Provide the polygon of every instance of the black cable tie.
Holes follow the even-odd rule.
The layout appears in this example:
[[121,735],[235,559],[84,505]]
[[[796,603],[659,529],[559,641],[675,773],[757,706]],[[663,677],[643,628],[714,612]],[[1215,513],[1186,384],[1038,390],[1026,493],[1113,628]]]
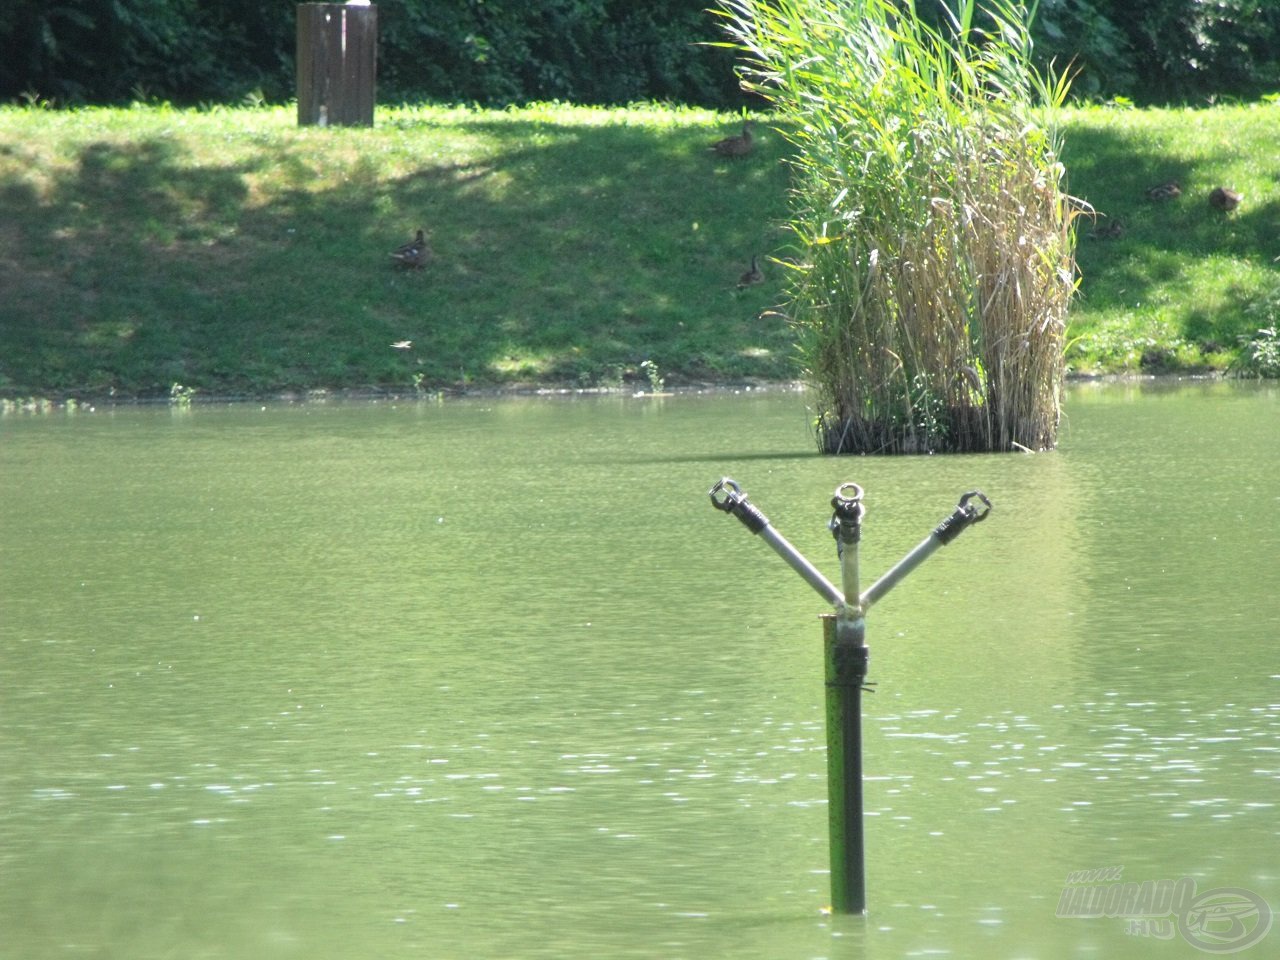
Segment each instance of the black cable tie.
[[869,648],[861,644],[836,642],[831,652],[832,656],[833,679],[827,682],[827,686],[865,689],[869,665]]

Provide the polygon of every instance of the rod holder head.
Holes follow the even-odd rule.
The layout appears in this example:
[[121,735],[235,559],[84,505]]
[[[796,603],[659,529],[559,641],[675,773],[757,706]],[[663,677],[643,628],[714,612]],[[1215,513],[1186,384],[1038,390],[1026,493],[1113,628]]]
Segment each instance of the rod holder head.
[[831,501],[834,512],[828,527],[840,545],[859,543],[861,522],[865,512],[862,489],[858,484],[849,482],[837,487]]
[[736,516],[753,533],[757,534],[769,525],[769,521],[765,515],[749,502],[747,495],[743,493],[738,483],[730,478],[725,477],[715,483],[708,493],[713,507]]
[[[954,512],[935,529],[934,533],[943,545],[950,543],[968,526],[986,519],[992,508],[990,500],[979,490],[973,490],[962,495]],[[976,497],[984,507],[980,509],[970,502]]]

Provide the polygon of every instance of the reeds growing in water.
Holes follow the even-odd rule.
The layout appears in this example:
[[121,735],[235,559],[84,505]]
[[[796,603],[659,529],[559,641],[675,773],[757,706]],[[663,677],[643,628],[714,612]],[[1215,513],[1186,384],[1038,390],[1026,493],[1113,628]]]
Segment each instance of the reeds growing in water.
[[1013,0],[962,1],[945,30],[922,23],[911,0],[719,0],[722,23],[742,56],[742,85],[772,102],[780,128],[795,144],[790,226],[803,253],[793,273],[789,312],[817,404],[816,431],[823,452],[955,452],[1050,448],[1057,440],[1067,306],[1075,287],[1073,208],[1064,192],[1057,133],[1042,120],[1066,96],[1067,80],[1046,79],[1030,65],[1029,13]]

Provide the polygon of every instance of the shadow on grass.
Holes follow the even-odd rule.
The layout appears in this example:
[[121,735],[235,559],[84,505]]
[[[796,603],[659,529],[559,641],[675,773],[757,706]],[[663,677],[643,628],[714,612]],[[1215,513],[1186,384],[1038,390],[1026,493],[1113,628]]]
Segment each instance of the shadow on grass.
[[[739,291],[735,283],[755,253],[785,255],[788,178],[783,137],[761,125],[757,154],[740,162],[716,158],[706,148],[737,125],[559,122],[515,116],[465,115],[455,123],[400,114],[372,131],[275,126],[260,132],[239,130],[227,119],[185,114],[179,123],[156,113],[137,120],[134,139],[109,134],[71,146],[50,165],[38,145],[16,138],[0,143],[0,391],[165,394],[174,381],[211,393],[260,393],[309,387],[415,386],[551,379],[584,385],[645,382],[638,364],[650,359],[670,381],[792,376],[792,337],[783,319],[768,310],[783,296],[783,268],[766,262],[767,283]],[[1084,121],[1066,130],[1070,190],[1127,227],[1120,239],[1091,239],[1084,221],[1078,255],[1083,278],[1080,317],[1158,309],[1187,341],[1232,346],[1248,325],[1259,270],[1274,270],[1276,202],[1260,195],[1228,215],[1209,209],[1206,196],[1239,158],[1232,139],[1199,137],[1188,150],[1166,122],[1149,132]],[[387,254],[421,226],[428,230],[437,258],[422,271],[396,271]],[[1167,203],[1151,202],[1145,191],[1169,179],[1181,182],[1184,195]]]
[[[210,392],[253,393],[303,387],[435,384],[551,377],[591,383],[628,376],[647,358],[672,378],[787,375],[789,336],[781,319],[765,313],[781,284],[738,292],[734,284],[754,253],[778,252],[784,241],[786,175],[780,136],[767,137],[755,156],[739,162],[716,160],[705,147],[723,132],[693,127],[587,126],[505,120],[459,126],[472,140],[427,124],[395,133],[421,142],[421,163],[409,173],[389,178],[374,151],[387,148],[382,131],[291,131],[263,139],[248,160],[217,161],[178,138],[160,135],[87,143],[38,189],[24,180],[17,164],[0,160],[0,241],[9,316],[0,331],[0,389],[11,393],[49,390],[159,394],[178,382]],[[437,257],[424,271],[397,271],[387,252],[426,227]]]

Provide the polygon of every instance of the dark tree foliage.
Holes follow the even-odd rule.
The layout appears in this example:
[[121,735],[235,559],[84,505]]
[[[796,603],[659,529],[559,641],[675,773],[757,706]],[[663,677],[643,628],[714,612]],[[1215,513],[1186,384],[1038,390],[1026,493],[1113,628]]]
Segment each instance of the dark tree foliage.
[[[699,43],[721,39],[715,19],[705,11],[713,0],[382,0],[380,4],[379,99],[466,102],[493,105],[552,99],[605,104],[652,99],[734,108],[744,100],[734,77],[732,53]],[[0,100],[35,95],[61,102],[118,102],[141,97],[185,102],[238,100],[255,89],[274,101],[294,96],[295,1],[282,0],[7,0],[0,24]],[[1280,2],[1264,0],[1039,0],[1034,31],[1037,59],[1078,71],[1075,94],[1091,98],[1121,94],[1145,102],[1192,102],[1214,96],[1250,96],[1280,90]],[[940,25],[961,0],[915,0],[921,16]]]
[[[1251,97],[1280,90],[1280,2],[1271,0],[1023,0],[1033,11],[1034,56],[1039,66],[1074,75],[1073,96],[1084,99],[1121,95],[1150,104],[1204,101],[1219,96]],[[944,32],[966,0],[900,0],[904,8],[913,5],[920,18]],[[981,1],[975,25],[982,27]]]
[[730,52],[698,45],[700,41],[720,41],[715,20],[706,11],[708,0],[474,0],[403,0],[378,6],[383,57],[379,80],[387,94],[397,98],[427,97],[432,99],[492,104],[556,99],[587,103],[620,103],[649,99],[721,104],[737,96]]
[[1074,76],[1073,91],[1076,96],[1085,98],[1119,94],[1132,95],[1138,78],[1137,65],[1130,54],[1129,41],[1120,28],[1108,17],[1107,10],[1116,4],[1102,0],[1041,0],[1035,27],[1035,54],[1041,68],[1051,68],[1060,72],[1069,72]]
[[237,97],[257,87],[275,86],[283,95],[292,72],[294,27],[292,3],[261,4],[244,0],[223,0],[215,5],[194,0],[9,0],[7,15],[0,20],[0,96],[10,98],[28,93],[67,102],[111,102],[133,97],[160,97],[183,101]]
[[1273,0],[1149,0],[1140,4],[1115,3],[1108,15],[1127,39],[1131,60],[1138,67],[1134,94],[1148,100],[1206,97],[1219,93],[1249,95],[1280,90],[1280,5]]
[[[618,103],[649,99],[728,105],[740,100],[729,51],[699,45],[704,41],[721,39],[714,19],[705,10],[711,0],[587,0],[385,0],[380,4],[379,98],[505,104],[540,99],[561,99],[587,103]],[[294,95],[296,2],[168,0],[9,0],[9,14],[0,21],[0,97],[10,99],[28,93],[65,102],[116,102],[141,96],[184,102],[240,98],[254,89],[277,101]]]

